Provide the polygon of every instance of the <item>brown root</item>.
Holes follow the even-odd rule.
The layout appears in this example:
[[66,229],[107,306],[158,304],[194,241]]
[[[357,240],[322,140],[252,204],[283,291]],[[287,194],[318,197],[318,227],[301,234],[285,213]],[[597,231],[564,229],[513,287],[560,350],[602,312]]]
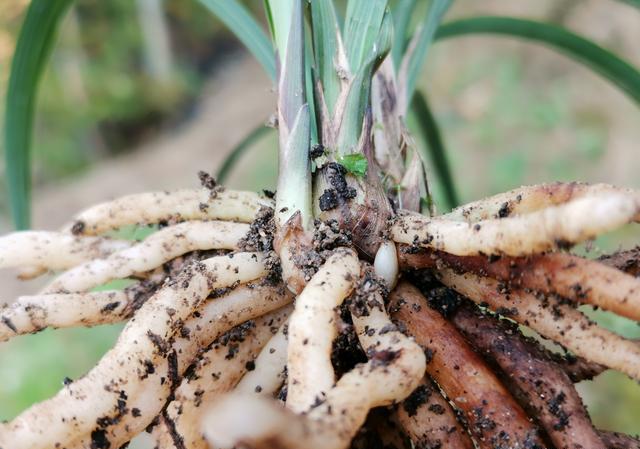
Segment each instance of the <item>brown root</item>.
[[536,444],[542,446],[538,430],[529,420],[525,413],[485,363],[473,350],[455,328],[437,312],[428,307],[426,300],[416,288],[406,283],[402,283],[392,292],[390,305],[393,318],[403,325],[422,347],[428,355],[427,371],[441,387],[456,407],[464,412],[464,417],[473,436],[481,448],[493,448],[497,445],[508,444],[512,447],[532,447]]
[[428,375],[416,389],[401,403],[397,407],[395,414],[400,425],[408,435],[414,447],[421,448],[440,447],[454,449],[470,449],[474,447],[470,437],[458,422],[454,411],[449,403],[442,395],[438,387]]
[[534,295],[522,290],[507,290],[498,281],[467,273],[463,275],[455,274],[450,268],[439,271],[438,276],[443,283],[479,304],[486,305],[492,310],[507,316],[517,322],[533,329],[541,335],[562,345],[574,353],[587,359],[620,371],[635,379],[640,379],[640,345],[636,342],[628,340],[601,327],[586,317],[583,313],[553,297],[538,298]]
[[577,447],[588,449],[598,449],[603,447],[603,443],[593,426],[579,395],[567,374],[551,360],[544,358],[544,353],[538,350],[532,341],[527,341],[520,333],[516,326],[500,322],[497,318],[477,312],[473,303],[465,302],[453,315],[452,322],[462,331],[469,341],[481,354],[497,364],[504,373],[506,384],[520,401],[521,405],[540,423],[557,449],[571,449]]

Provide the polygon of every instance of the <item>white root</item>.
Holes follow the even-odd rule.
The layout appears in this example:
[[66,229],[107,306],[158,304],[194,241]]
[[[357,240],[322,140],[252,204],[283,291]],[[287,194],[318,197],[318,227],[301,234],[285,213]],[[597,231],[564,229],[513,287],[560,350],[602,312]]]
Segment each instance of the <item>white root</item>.
[[[160,285],[168,275],[162,271],[156,273],[152,273],[144,280],[129,286],[121,290],[114,290],[71,294],[59,293],[19,297],[16,301],[8,305],[0,306],[0,342],[8,340],[13,337],[30,333],[35,333],[48,327],[53,328],[63,328],[79,326],[91,326],[115,323],[129,319]],[[174,262],[178,269],[182,266],[183,262],[176,259]]]
[[389,241],[385,241],[380,246],[376,254],[374,262],[374,268],[376,275],[382,278],[385,282],[388,289],[391,289],[395,286],[399,272],[399,267],[398,256],[395,243]]
[[168,405],[159,426],[164,429],[164,447],[171,448],[208,449],[200,428],[201,414],[204,407],[218,396],[233,389],[243,375],[247,371],[262,348],[278,329],[278,325],[285,321],[291,311],[291,307],[286,307],[263,316],[254,322],[245,322],[219,337],[205,350],[197,356],[192,372],[189,377],[184,379],[175,392],[175,398]]
[[[326,395],[326,400],[305,415],[295,415],[279,406],[273,401],[267,401],[256,396],[236,393],[220,398],[206,414],[203,429],[206,437],[213,446],[224,449],[240,445],[256,449],[264,449],[276,447],[287,449],[341,449],[346,448],[359,428],[363,424],[370,409],[404,399],[418,384],[424,374],[426,362],[422,349],[413,341],[398,331],[382,308],[373,307],[367,316],[353,318],[362,346],[367,348],[371,358],[367,363],[358,365],[353,371],[346,373]],[[375,300],[382,306],[382,298],[378,293]]]
[[[128,441],[127,437],[137,434],[160,412],[169,393],[179,380],[178,358],[179,352],[172,348],[172,341],[190,314],[202,304],[211,290],[228,286],[238,282],[246,282],[265,275],[266,271],[262,255],[253,253],[241,253],[230,256],[214,257],[188,266],[147,301],[125,327],[117,343],[87,375],[65,387],[54,397],[35,405],[8,423],[0,425],[0,447],[16,449],[26,448],[33,449],[75,445],[79,447],[107,447],[113,441]],[[126,420],[126,427],[117,425]]]
[[[613,193],[623,194],[636,199],[640,198],[640,193],[629,189],[616,187],[608,184],[592,184],[572,182],[568,183],[556,182],[556,183],[525,186],[460,206],[449,213],[440,216],[445,219],[472,222],[515,215],[528,214],[552,206],[557,206],[578,198],[594,195]],[[633,218],[634,222],[640,220],[640,213]]]
[[319,400],[323,399],[325,394],[334,384],[335,376],[330,357],[332,343],[337,333],[335,310],[351,292],[360,274],[360,265],[357,255],[351,250],[341,248],[335,251],[308,283],[296,300],[295,309],[291,317],[288,332],[289,341],[287,361],[288,377],[287,407],[298,413],[306,412]]
[[130,195],[93,206],[78,214],[72,223],[64,229],[71,232],[93,235],[120,228],[127,225],[149,224],[193,220],[221,220],[248,223],[252,222],[261,207],[273,207],[273,202],[252,192],[225,190],[212,192],[206,189],[185,189],[171,192],[150,192]]
[[392,227],[392,237],[396,242],[408,244],[418,244],[424,247],[440,250],[459,256],[486,254],[499,254],[513,256],[520,256],[548,251],[587,240],[617,228],[633,220],[640,210],[640,201],[632,196],[616,193],[605,193],[579,198],[563,204],[527,214],[499,219],[489,219],[475,223],[470,223],[438,218],[429,219],[418,215],[408,214],[400,217]]
[[79,326],[92,326],[119,322],[129,318],[136,309],[136,305],[144,300],[145,294],[137,290],[114,290],[74,294],[54,294],[19,297],[14,303],[0,308],[0,342],[8,340],[15,336],[38,332],[48,327],[55,328],[63,328]]
[[446,285],[480,304],[485,304],[493,310],[513,310],[509,317],[519,323],[531,328],[543,336],[557,342],[579,356],[620,371],[635,379],[640,381],[640,344],[622,337],[599,326],[590,320],[580,311],[549,297],[543,302],[530,293],[519,290],[504,292],[498,281],[470,274],[457,274],[451,270],[445,269],[438,272],[439,279]]
[[245,237],[249,229],[249,225],[245,224],[214,221],[194,221],[174,225],[160,230],[148,237],[143,241],[132,247],[115,253],[104,259],[92,260],[74,268],[63,274],[44,289],[44,293],[69,292],[82,292],[101,285],[114,279],[123,279],[138,273],[149,271],[185,253],[197,250],[222,249],[237,249],[241,239]]
[[0,237],[0,268],[24,267],[25,266],[32,267],[36,270],[58,270],[67,269],[93,259],[106,257],[116,251],[122,250],[130,247],[134,242],[103,237],[77,236],[67,235],[62,233],[46,231],[19,231]]
[[341,441],[338,436],[326,423],[309,419],[305,416],[292,413],[275,401],[259,395],[231,393],[218,398],[205,414],[202,426],[203,433],[212,448],[229,449],[236,447],[243,447],[249,449],[272,449],[276,447],[280,449],[332,449],[340,447]]
[[[193,364],[202,348],[206,348],[223,333],[234,327],[253,319],[260,317],[277,309],[281,309],[292,302],[293,298],[284,285],[273,286],[263,280],[254,283],[238,286],[223,297],[206,302],[191,315],[180,329],[171,348],[177,355],[177,371],[181,376],[189,366]],[[124,419],[111,428],[111,442],[116,448],[124,444],[142,430],[138,427],[131,424],[130,420]],[[150,414],[139,419],[151,420],[154,416]],[[156,368],[160,376],[164,376],[165,370]]]
[[288,340],[287,341],[288,320],[278,330],[266,344],[254,362],[255,368],[244,375],[236,387],[234,391],[240,394],[245,394],[254,393],[269,396],[275,395],[284,382],[286,369]]
[[379,307],[371,307],[366,316],[352,316],[359,340],[369,359],[367,363],[359,365],[341,377],[334,388],[327,393],[326,401],[309,412],[308,418],[327,421],[340,440],[340,447],[347,447],[352,438],[364,422],[370,409],[391,404],[403,400],[416,388],[425,374],[426,360],[423,350],[413,339],[402,334],[392,322],[384,308],[382,296],[375,292],[375,298],[366,302],[370,304],[378,303]]

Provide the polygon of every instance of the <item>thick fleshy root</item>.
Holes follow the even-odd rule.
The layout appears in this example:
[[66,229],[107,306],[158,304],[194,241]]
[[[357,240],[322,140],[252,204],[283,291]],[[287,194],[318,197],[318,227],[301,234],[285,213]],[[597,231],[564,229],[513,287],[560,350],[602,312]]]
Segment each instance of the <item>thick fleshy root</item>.
[[290,306],[277,311],[269,313],[254,321],[248,321],[220,336],[206,349],[199,354],[187,377],[183,379],[179,387],[175,390],[174,397],[163,412],[161,421],[158,429],[154,429],[154,433],[159,434],[165,449],[175,448],[207,449],[208,446],[201,432],[201,411],[219,396],[230,391],[247,372],[253,373],[254,361],[261,349],[277,331],[278,325],[284,321],[291,312]]
[[273,207],[273,202],[252,192],[236,191],[230,190],[186,189],[170,192],[152,192],[129,195],[94,206],[78,214],[70,225],[65,227],[65,231],[75,234],[94,235],[131,225],[144,225],[162,223],[172,223],[193,220],[221,220],[245,223],[249,223],[253,221],[261,207]]
[[531,328],[543,336],[553,340],[580,356],[620,371],[635,379],[640,381],[640,344],[622,337],[597,325],[578,310],[552,297],[538,298],[533,294],[522,290],[505,290],[501,288],[498,281],[469,274],[458,275],[449,269],[439,271],[440,280],[446,285],[479,304],[486,304],[491,310],[505,313],[513,320]]
[[[601,194],[617,193],[640,199],[640,194],[630,189],[621,188],[606,184],[593,184],[573,182],[567,183],[558,182],[554,183],[525,186],[461,206],[441,217],[453,220],[475,222],[495,218],[504,218],[509,216],[526,214],[534,212],[553,206],[557,206],[582,197]],[[632,220],[636,221],[640,220],[640,215],[636,215]]]
[[56,232],[44,231],[22,231],[9,234],[0,238],[0,268],[20,267],[31,266],[38,272],[42,269],[47,270],[58,270],[67,269],[90,260],[103,258],[117,251],[125,249],[131,246],[132,242],[104,237],[76,236]]
[[640,212],[640,199],[634,195],[618,193],[601,193],[577,198],[566,203],[525,214],[502,218],[487,219],[473,223],[450,220],[442,217],[428,218],[415,214],[406,214],[398,217],[391,230],[393,239],[398,243],[412,244],[443,251],[459,256],[480,255],[496,255],[523,256],[567,247],[595,237],[601,234],[615,229],[634,220]]
[[90,261],[76,267],[66,272],[51,283],[44,291],[45,293],[68,292],[79,292],[86,291],[115,279],[125,279],[137,273],[142,273],[152,270],[177,257],[192,251],[216,249],[236,250],[249,230],[249,225],[238,223],[233,223],[214,221],[207,222],[190,222],[173,225],[158,231],[147,238],[142,242],[132,247],[112,254],[107,258]]
[[515,326],[500,322],[497,318],[474,311],[475,307],[471,306],[467,303],[456,311],[452,321],[459,328],[478,351],[499,365],[507,380],[506,384],[525,409],[532,413],[549,436],[556,448],[567,448],[578,447],[586,449],[597,449],[605,447],[589,418],[586,410],[572,382],[564,371],[552,361],[544,358],[544,353],[538,350],[534,342],[526,340]]
[[245,374],[236,387],[234,391],[241,394],[250,393],[260,394],[266,396],[274,396],[283,385],[286,379],[287,356],[288,340],[288,320],[281,325],[276,334],[271,337],[253,363],[253,369]]
[[457,256],[439,251],[415,251],[411,246],[402,246],[400,250],[400,259],[403,266],[414,268],[436,268],[439,263],[449,266],[457,272],[470,272],[482,276],[487,276],[507,283],[509,287],[532,290],[547,294],[556,294],[579,303],[588,304],[605,309],[640,322],[640,280],[615,268],[608,266],[603,263],[564,253],[553,253],[523,257],[501,257],[494,260],[485,256]]
[[288,384],[287,407],[295,412],[301,413],[307,411],[316,403],[323,400],[327,392],[335,384],[335,376],[330,357],[332,342],[337,333],[335,310],[351,292],[360,275],[360,265],[357,255],[352,250],[339,249],[331,256],[314,276],[296,299],[295,309],[290,319],[288,330],[289,343],[287,360],[288,374]]
[[542,445],[537,429],[529,420],[526,414],[500,382],[490,368],[484,363],[452,325],[436,311],[429,308],[426,300],[416,288],[406,283],[400,285],[391,295],[391,308],[393,317],[406,326],[410,334],[414,335],[418,343],[424,346],[431,359],[427,365],[427,371],[443,389],[449,399],[463,412],[473,436],[480,447],[490,449],[505,443],[515,448],[527,448],[537,444]]
[[395,415],[399,423],[410,439],[414,447],[437,447],[455,449],[472,449],[474,445],[468,435],[458,422],[455,412],[432,379],[428,375],[420,384],[397,408]]

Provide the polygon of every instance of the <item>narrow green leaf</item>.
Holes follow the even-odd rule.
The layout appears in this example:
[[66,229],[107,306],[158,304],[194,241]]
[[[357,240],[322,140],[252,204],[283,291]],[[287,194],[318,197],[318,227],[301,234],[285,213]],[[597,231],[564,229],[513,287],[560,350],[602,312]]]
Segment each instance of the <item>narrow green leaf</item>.
[[408,49],[402,61],[399,74],[401,95],[404,94],[406,99],[406,104],[411,100],[416,84],[417,79],[421,72],[430,46],[440,22],[452,3],[452,0],[431,0],[424,20],[419,30],[411,41]]
[[482,33],[487,33],[521,38],[544,44],[572,58],[590,68],[618,87],[636,102],[640,104],[640,72],[633,66],[611,52],[584,38],[568,30],[546,23],[530,20],[506,17],[487,16],[460,20],[443,24],[438,30],[435,37],[439,40],[459,36]]
[[394,38],[391,51],[395,69],[399,68],[401,60],[405,50],[409,24],[417,2],[417,0],[399,0],[392,11],[394,22]]
[[251,148],[253,144],[260,140],[264,136],[274,129],[265,126],[264,124],[261,124],[254,129],[232,149],[230,153],[226,157],[216,174],[216,178],[219,183],[224,184],[228,178],[229,175],[235,167],[243,155]]
[[349,0],[347,4],[347,10],[345,22],[344,37],[344,44],[350,71],[352,74],[357,73],[361,66],[365,64],[369,57],[370,52],[378,38],[378,36],[387,7],[387,0]]
[[322,83],[325,101],[330,114],[333,114],[335,105],[340,89],[340,81],[336,70],[335,63],[338,52],[338,34],[340,30],[336,13],[332,0],[317,0],[310,3],[311,9],[311,22],[316,65],[320,80]]
[[455,208],[459,203],[459,201],[446,152],[439,128],[429,106],[425,95],[418,90],[413,97],[412,105],[412,109],[417,119],[418,129],[428,146],[428,153],[439,179],[442,184],[443,189],[448,208]]
[[319,140],[318,126],[316,112],[313,66],[314,62],[311,34],[309,27],[305,26],[305,52],[304,56],[305,62],[305,85],[306,99],[309,105],[310,111],[310,144],[313,145],[317,144]]
[[6,170],[11,209],[15,225],[19,229],[29,228],[30,222],[31,178],[30,157],[33,119],[39,82],[49,57],[55,39],[57,28],[73,0],[33,0],[29,6],[21,29],[12,62],[6,102],[5,127],[5,148]]
[[337,151],[339,155],[346,155],[355,151],[360,137],[365,113],[370,104],[370,93],[373,74],[379,65],[389,52],[391,44],[393,28],[390,15],[385,14],[376,38],[369,48],[367,58],[350,82],[345,108],[342,112],[342,119],[337,141]]
[[291,19],[294,13],[295,3],[299,0],[265,0],[265,4],[267,7],[271,30],[274,41],[279,54],[284,56],[288,40],[288,36],[291,26]]
[[366,173],[368,164],[367,160],[364,154],[349,154],[338,157],[338,163],[344,167],[348,172],[354,175],[359,177],[363,177]]
[[267,36],[260,26],[245,7],[236,0],[198,0],[229,28],[232,32],[248,49],[263,67],[270,78],[275,81],[276,77],[276,68],[273,48]]

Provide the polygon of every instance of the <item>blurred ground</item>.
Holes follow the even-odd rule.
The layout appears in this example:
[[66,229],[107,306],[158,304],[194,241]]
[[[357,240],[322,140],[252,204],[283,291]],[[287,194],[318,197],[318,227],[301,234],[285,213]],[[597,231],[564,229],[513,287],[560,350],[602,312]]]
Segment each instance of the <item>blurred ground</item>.
[[[441,125],[463,202],[525,184],[557,180],[579,180],[640,187],[639,175],[640,109],[618,90],[583,67],[546,48],[503,38],[475,37],[441,42],[433,47],[421,86],[429,95],[433,109]],[[258,64],[236,53],[220,61],[214,78],[206,82],[190,120],[166,130],[128,154],[99,163],[78,177],[41,186],[34,194],[34,227],[54,230],[80,208],[130,192],[194,186],[197,170],[214,170],[230,149],[273,112],[274,95]],[[97,329],[51,332],[25,337],[0,347],[0,419],[7,419],[29,404],[53,394],[64,376],[77,377],[87,370],[114,341],[119,327],[105,327]],[[517,2],[492,0],[483,2],[458,1],[448,18],[485,14],[513,15],[554,21],[576,30],[640,66],[640,12],[619,2],[598,0]],[[640,387],[616,373],[608,373],[594,381],[580,387],[598,426],[640,434]],[[262,140],[241,160],[228,185],[248,189],[273,188],[277,167],[274,136]],[[598,243],[604,250],[638,243],[640,227],[634,226]],[[0,273],[6,300],[21,292],[34,291],[34,285],[19,285],[5,273]],[[630,336],[640,337],[640,329],[636,324],[604,316],[609,326]],[[440,191],[434,178],[436,197]]]

